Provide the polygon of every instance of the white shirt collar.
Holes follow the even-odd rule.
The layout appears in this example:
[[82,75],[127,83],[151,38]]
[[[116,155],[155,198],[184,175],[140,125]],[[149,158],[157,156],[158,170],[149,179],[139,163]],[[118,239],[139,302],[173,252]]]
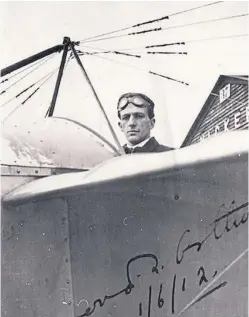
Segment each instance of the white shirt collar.
[[149,138],[148,138],[145,140],[133,146],[127,143],[127,147],[133,149],[135,149],[137,147],[141,147],[145,145],[151,138],[150,136]]

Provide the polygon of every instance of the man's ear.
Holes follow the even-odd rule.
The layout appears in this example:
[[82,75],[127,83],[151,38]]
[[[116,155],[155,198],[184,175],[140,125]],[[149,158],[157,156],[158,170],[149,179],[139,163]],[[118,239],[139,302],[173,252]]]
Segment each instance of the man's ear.
[[155,123],[155,118],[153,118],[150,120],[151,124],[151,129],[154,127]]
[[118,125],[120,128],[123,133],[123,128],[121,122],[119,120]]

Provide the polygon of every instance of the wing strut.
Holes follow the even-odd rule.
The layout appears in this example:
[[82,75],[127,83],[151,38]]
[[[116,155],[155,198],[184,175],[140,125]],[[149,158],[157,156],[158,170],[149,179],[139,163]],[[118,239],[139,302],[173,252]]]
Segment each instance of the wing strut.
[[57,98],[61,81],[65,65],[67,55],[69,47],[69,45],[71,42],[69,37],[64,37],[63,44],[64,50],[63,48],[63,53],[59,70],[55,87],[51,104],[46,114],[46,116],[51,117],[53,114]]
[[73,54],[83,73],[85,77],[93,92],[95,98],[107,122],[108,126],[115,141],[118,147],[121,154],[125,154],[123,149],[119,141],[111,124],[105,111],[97,94],[83,65],[74,47],[74,43],[70,42],[70,46]]
[[63,53],[59,70],[57,79],[51,104],[45,116],[51,117],[53,114],[55,106],[63,73],[65,65],[66,59],[69,49],[71,49],[73,54],[93,92],[95,98],[106,120],[111,133],[118,147],[120,154],[125,154],[123,149],[118,139],[112,126],[97,94],[80,59],[78,54],[76,51],[74,46],[79,44],[79,42],[71,42],[70,37],[64,37],[63,44],[55,46],[43,51],[31,56],[16,63],[5,68],[0,71],[0,77],[4,76],[25,66],[32,63],[53,53],[63,51]]
[[57,45],[55,46],[38,53],[20,61],[5,68],[0,71],[0,77],[2,77],[25,66],[32,63],[49,55],[54,53],[59,52],[63,49],[64,46],[61,44],[62,45]]

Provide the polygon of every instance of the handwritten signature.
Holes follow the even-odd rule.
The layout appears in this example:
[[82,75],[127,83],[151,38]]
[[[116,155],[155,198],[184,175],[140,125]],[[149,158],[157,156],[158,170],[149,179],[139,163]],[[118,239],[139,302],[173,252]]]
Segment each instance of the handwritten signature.
[[105,295],[103,299],[97,298],[93,303],[92,307],[88,307],[84,313],[81,315],[77,317],[79,317],[90,316],[95,310],[98,303],[100,307],[103,307],[107,300],[113,299],[114,298],[122,294],[123,294],[127,295],[131,293],[132,289],[135,287],[131,280],[130,275],[130,265],[135,261],[142,258],[150,258],[154,260],[155,264],[152,268],[152,273],[156,273],[159,274],[158,269],[158,258],[153,254],[142,254],[136,256],[132,258],[127,262],[126,269],[126,275],[128,283],[126,287],[119,291],[113,294],[109,295]]
[[[212,227],[211,231],[205,236],[203,240],[194,242],[183,247],[184,238],[192,232],[189,229],[185,230],[181,236],[178,243],[176,253],[176,263],[179,265],[183,260],[185,253],[189,250],[196,248],[197,252],[199,252],[206,241],[212,236],[217,240],[221,238],[225,232],[230,232],[233,228],[237,228],[248,220],[248,211],[244,212],[240,219],[234,219],[231,221],[231,215],[237,215],[237,212],[247,207],[248,206],[248,202],[234,208],[235,202],[234,200],[227,209],[224,203],[222,204],[217,213],[215,220],[210,224]],[[141,254],[131,258],[126,265],[126,273],[127,285],[122,289],[114,294],[106,295],[101,299],[101,298],[96,299],[85,311],[82,315],[78,316],[79,317],[89,316],[94,313],[98,304],[100,308],[103,307],[107,301],[119,296],[123,294],[128,295],[131,293],[135,286],[132,282],[130,275],[130,268],[131,264],[139,259],[151,259],[155,262],[152,268],[152,273],[159,274],[159,261],[156,255],[149,253],[145,254]],[[216,282],[217,270],[212,275],[213,281],[204,288],[199,294],[187,307],[190,307],[227,284],[225,280],[211,289],[208,286]],[[172,314],[175,314],[175,296],[178,277],[174,273],[172,286],[171,305],[171,310]],[[204,283],[208,283],[209,276],[208,278],[203,266],[200,266],[197,272],[197,277],[199,277],[199,287]],[[163,283],[160,282],[158,294],[157,305],[160,309],[164,306],[165,302],[164,298],[162,297]],[[151,315],[152,293],[152,287],[150,284],[148,291],[149,291],[148,298],[148,309],[147,307],[148,317]],[[182,282],[181,291],[186,291],[186,285],[187,281],[186,277],[183,277]],[[139,303],[139,316],[142,316],[143,312],[143,308],[142,303]],[[186,310],[185,307],[182,312]],[[178,315],[180,316],[181,312]]]
[[[229,233],[233,228],[238,228],[242,224],[247,222],[248,218],[248,211],[246,207],[248,206],[248,202],[244,203],[237,207],[235,207],[235,201],[233,201],[227,209],[224,203],[221,205],[217,213],[215,220],[210,224],[212,227],[211,231],[207,234],[203,240],[192,243],[188,245],[182,249],[183,239],[184,241],[185,236],[191,234],[191,232],[189,229],[185,230],[181,236],[177,246],[176,257],[176,263],[180,264],[182,261],[186,252],[196,247],[196,251],[199,252],[206,241],[212,236],[217,240],[221,239],[225,232]],[[214,292],[227,284],[227,281],[223,281],[218,285],[210,289],[211,285],[213,285],[223,273],[221,272],[216,278],[217,272],[216,270],[211,278],[215,278],[208,284],[204,288],[178,315],[179,316],[188,308],[192,306]],[[199,287],[204,283],[209,283],[203,266],[201,266],[198,271],[196,275],[200,276]],[[176,273],[173,280],[172,301],[172,314],[174,314],[174,301],[176,282]],[[238,212],[245,208],[246,209],[242,216],[238,219],[233,219],[231,222],[231,215],[238,216]],[[184,276],[183,283],[185,288],[185,278]],[[241,257],[239,255],[238,259]],[[226,269],[222,271],[225,272]]]
[[[225,232],[230,232],[233,228],[237,228],[248,220],[248,213],[247,209],[238,222],[237,218],[231,223],[229,223],[230,217],[234,214],[248,206],[248,202],[245,203],[235,208],[233,208],[235,201],[233,201],[225,214],[220,215],[226,208],[225,204],[222,204],[217,213],[215,220],[211,223],[212,229],[202,241],[197,241],[193,243],[189,244],[181,251],[181,247],[184,239],[187,235],[191,233],[190,229],[185,230],[180,238],[179,242],[177,246],[176,259],[176,263],[179,264],[182,262],[185,253],[189,250],[196,247],[197,252],[199,252],[206,241],[213,235],[216,240],[218,240],[222,237]],[[221,232],[219,232],[220,228],[220,225],[223,225]],[[223,220],[225,223],[224,225]]]

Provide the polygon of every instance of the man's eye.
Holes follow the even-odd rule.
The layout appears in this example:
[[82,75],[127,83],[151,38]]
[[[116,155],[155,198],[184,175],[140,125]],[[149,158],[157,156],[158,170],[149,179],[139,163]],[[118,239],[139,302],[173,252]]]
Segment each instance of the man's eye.
[[123,115],[122,120],[126,121],[129,120],[129,116],[124,116]]
[[143,114],[136,114],[135,117],[136,118],[140,119],[145,117],[144,116]]

